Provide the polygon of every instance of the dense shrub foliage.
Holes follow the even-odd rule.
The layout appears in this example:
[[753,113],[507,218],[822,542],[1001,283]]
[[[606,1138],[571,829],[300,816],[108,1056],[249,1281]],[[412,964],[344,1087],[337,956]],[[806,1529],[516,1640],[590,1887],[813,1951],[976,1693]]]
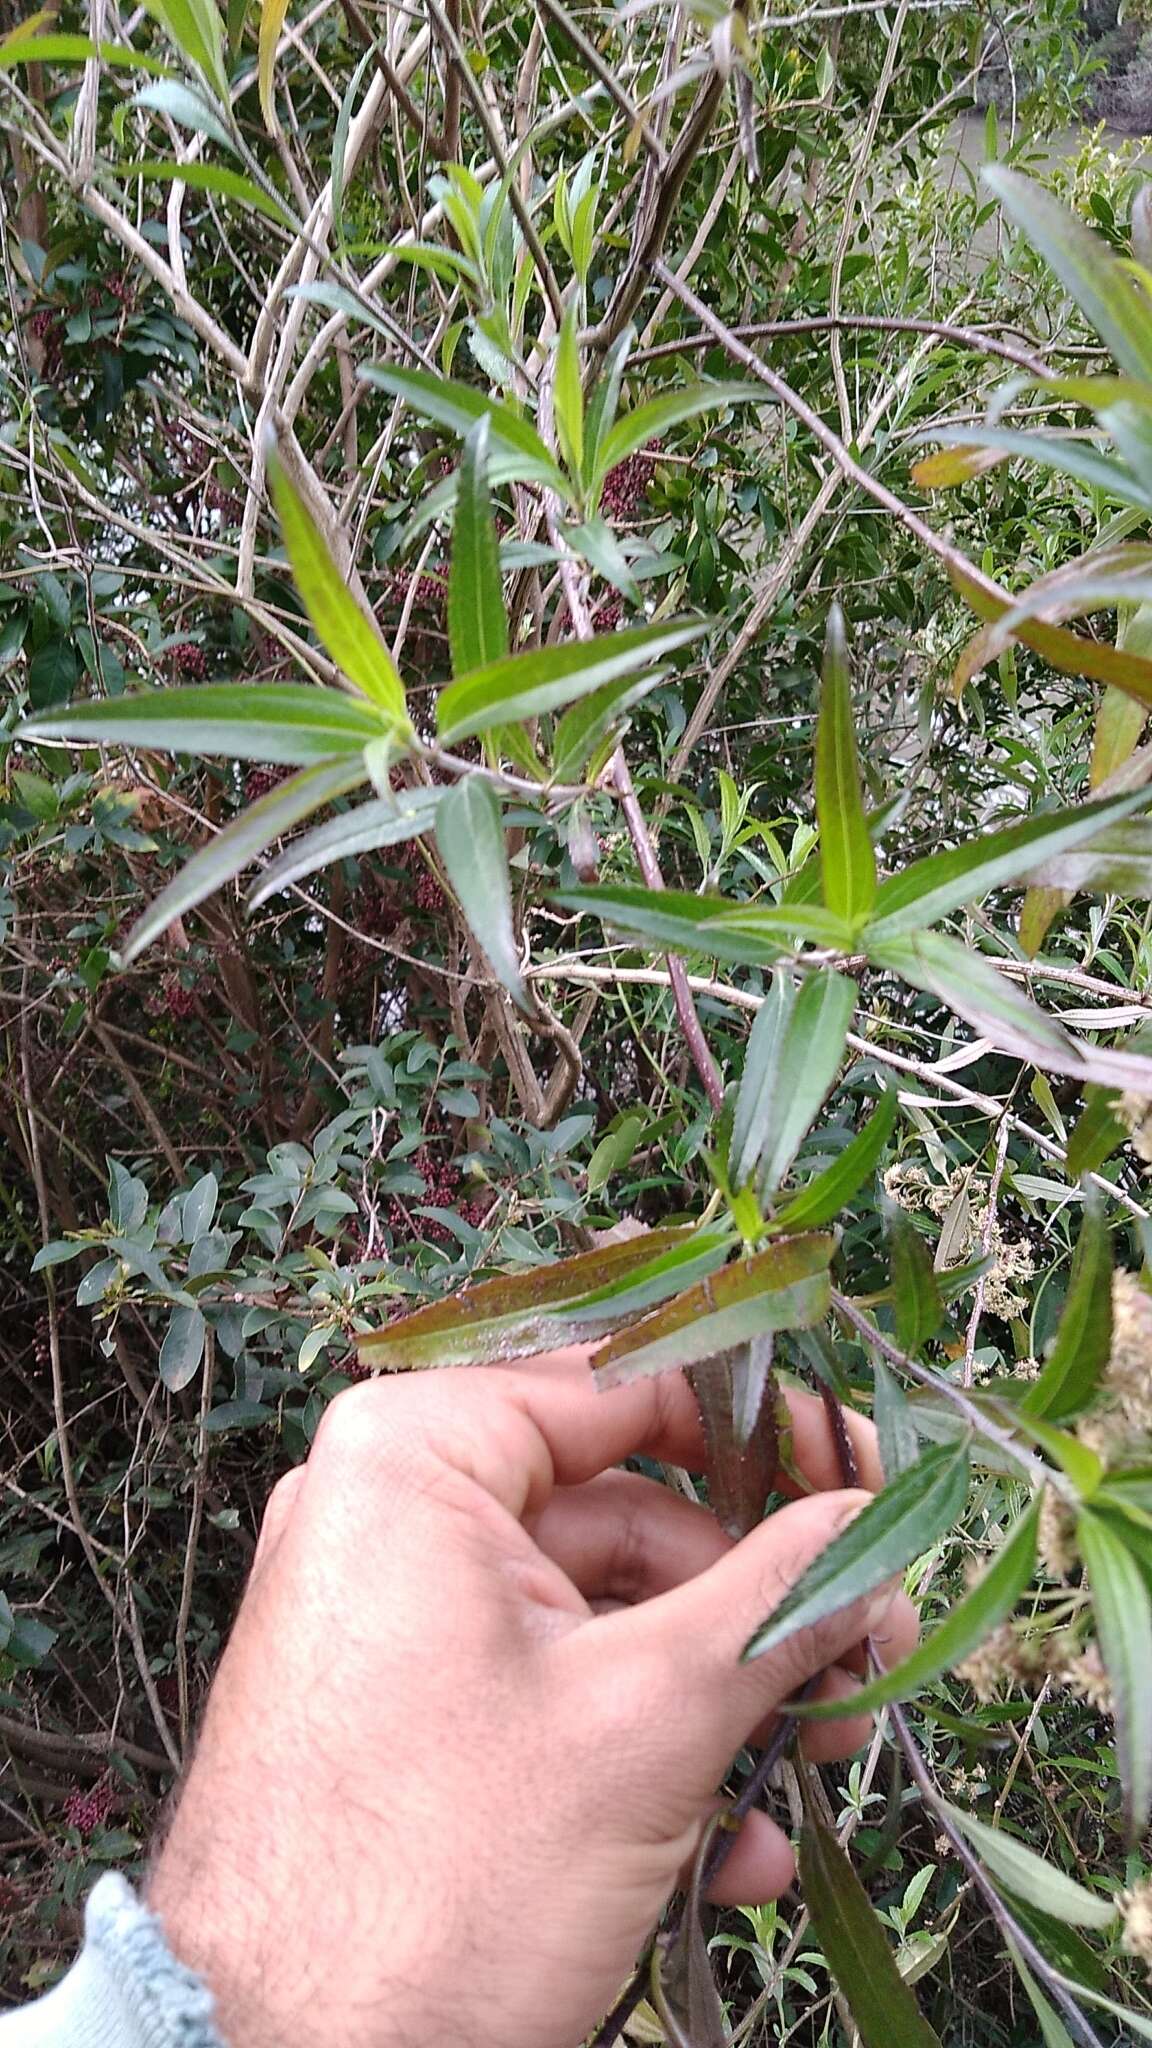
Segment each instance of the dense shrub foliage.
[[[760,1518],[782,1459],[778,1385],[796,1379],[876,1418],[889,1485],[754,1639],[750,1652],[896,1569],[923,1604],[925,1648],[873,1685],[877,1738],[844,1772],[794,1763],[791,1718],[768,1759],[735,1761],[732,1788],[775,1796],[802,1837],[800,1895],[710,1924],[712,2048],[722,2041],[1104,2044],[1152,2038],[1152,1306],[1149,1254],[1152,695],[1152,212],[1139,146],[1072,129],[1111,83],[1138,104],[1143,22],[1069,4],[800,6],[362,5],[94,0],[89,12],[4,19],[0,53],[0,671],[0,1065],[3,1454],[0,1464],[0,1975],[17,2000],[59,1973],[94,1869],[138,1859],[194,1726],[276,1472],[305,1455],[327,1401],[354,1376],[593,1341],[604,1377],[688,1369],[714,1450],[706,1496],[734,1533]],[[600,2042],[688,2038],[658,1965],[606,2020]]]

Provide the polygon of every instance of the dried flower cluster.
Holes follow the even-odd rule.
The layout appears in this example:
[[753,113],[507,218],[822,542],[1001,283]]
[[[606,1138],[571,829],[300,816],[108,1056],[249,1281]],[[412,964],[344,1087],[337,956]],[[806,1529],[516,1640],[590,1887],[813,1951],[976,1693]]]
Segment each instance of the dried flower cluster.
[[978,1700],[985,1705],[999,1697],[1005,1689],[1030,1689],[1049,1679],[1098,1711],[1108,1713],[1112,1708],[1112,1688],[1097,1646],[1093,1641],[1081,1649],[1068,1633],[1022,1635],[1013,1623],[1003,1623],[973,1652],[955,1667],[955,1675],[970,1685]]
[[1152,1978],[1152,1879],[1143,1879],[1129,1890],[1121,1893],[1118,1901],[1123,1917],[1121,1941],[1125,1952],[1142,1962]]
[[1115,1113],[1118,1119],[1127,1129],[1131,1146],[1139,1158],[1146,1164],[1152,1164],[1152,1099],[1128,1093],[1121,1096],[1115,1106]]
[[[986,1237],[988,1255],[993,1263],[984,1280],[984,1309],[989,1314],[1010,1322],[1026,1314],[1029,1306],[1025,1285],[1035,1276],[1034,1254],[1025,1240],[1006,1236],[998,1214],[989,1218],[986,1184],[978,1183],[965,1167],[958,1167],[942,1181],[933,1180],[924,1168],[912,1162],[899,1162],[885,1172],[884,1185],[889,1198],[908,1211],[919,1210],[944,1219],[962,1193],[968,1196],[962,1231],[944,1267],[947,1271],[984,1255]],[[1035,1376],[1021,1370],[1020,1377]]]

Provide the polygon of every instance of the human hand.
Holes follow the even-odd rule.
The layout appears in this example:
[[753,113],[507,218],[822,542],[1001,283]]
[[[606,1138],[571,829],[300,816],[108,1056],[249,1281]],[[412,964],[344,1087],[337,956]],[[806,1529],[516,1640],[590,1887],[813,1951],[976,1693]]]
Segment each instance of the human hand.
[[[148,1889],[174,1951],[212,1985],[228,2048],[409,2048],[450,2037],[470,2048],[575,2048],[612,2001],[697,1844],[732,1755],[750,1738],[767,1741],[777,1707],[819,1671],[818,1697],[851,1699],[865,1634],[901,1657],[916,1639],[915,1610],[892,1589],[855,1603],[747,1666],[738,1661],[747,1637],[867,1496],[837,1488],[837,1463],[819,1400],[791,1394],[795,1461],[818,1492],[788,1504],[733,1548],[706,1510],[645,1479],[609,1469],[635,1453],[701,1469],[705,1452],[692,1393],[678,1374],[599,1393],[582,1352],[563,1352],[519,1370],[450,1370],[364,1384],[339,1395],[323,1421],[308,1463],[280,1482],[269,1501],[252,1576],[209,1700],[198,1750]],[[788,1839],[765,1814],[752,1814],[726,1860],[712,1896],[752,1903],[778,1895],[794,1876]],[[869,1724],[850,1712],[804,1730],[806,1754],[823,1761],[859,1747]],[[848,1418],[864,1485],[881,1483],[870,1425]]]

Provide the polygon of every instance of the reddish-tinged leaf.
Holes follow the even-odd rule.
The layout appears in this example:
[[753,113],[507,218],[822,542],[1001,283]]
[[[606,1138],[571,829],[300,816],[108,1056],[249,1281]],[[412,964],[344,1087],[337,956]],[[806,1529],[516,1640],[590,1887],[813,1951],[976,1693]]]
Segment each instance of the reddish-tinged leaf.
[[828,1266],[835,1246],[832,1237],[816,1233],[785,1239],[747,1260],[733,1262],[602,1346],[594,1362],[601,1385],[615,1387],[637,1377],[692,1365],[778,1329],[809,1326],[827,1312],[829,1293]]

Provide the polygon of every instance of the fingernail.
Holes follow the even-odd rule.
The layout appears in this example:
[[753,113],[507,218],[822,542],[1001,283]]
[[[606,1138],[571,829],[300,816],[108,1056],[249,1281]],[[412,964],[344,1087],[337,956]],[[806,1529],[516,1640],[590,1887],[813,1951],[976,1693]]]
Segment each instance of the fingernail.
[[873,1593],[868,1600],[865,1611],[865,1633],[872,1634],[878,1631],[888,1616],[899,1589],[900,1583],[899,1579],[893,1579]]

